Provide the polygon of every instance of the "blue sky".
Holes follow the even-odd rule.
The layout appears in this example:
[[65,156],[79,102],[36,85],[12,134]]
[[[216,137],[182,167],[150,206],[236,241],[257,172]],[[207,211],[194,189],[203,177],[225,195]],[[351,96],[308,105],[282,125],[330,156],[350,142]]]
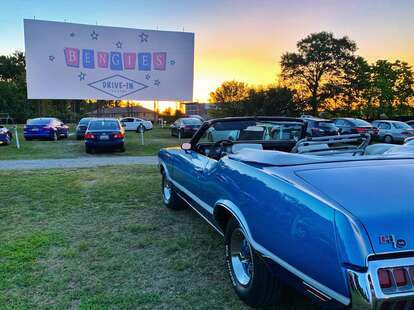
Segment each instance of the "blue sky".
[[121,1],[109,0],[53,0],[2,0],[0,4],[0,54],[8,54],[16,50],[24,50],[23,19],[29,18],[80,23],[150,29],[194,31],[196,36],[195,99],[206,100],[210,91],[214,90],[222,81],[232,79],[242,80],[254,84],[265,84],[275,82],[279,71],[278,62],[282,53],[294,50],[296,42],[310,33],[324,30],[331,31],[338,36],[347,35],[357,42],[359,49],[358,53],[371,61],[378,59],[403,59],[414,65],[414,1],[404,0],[349,0],[345,1],[327,0],[249,0],[230,1],[168,0],[148,1],[126,0]]

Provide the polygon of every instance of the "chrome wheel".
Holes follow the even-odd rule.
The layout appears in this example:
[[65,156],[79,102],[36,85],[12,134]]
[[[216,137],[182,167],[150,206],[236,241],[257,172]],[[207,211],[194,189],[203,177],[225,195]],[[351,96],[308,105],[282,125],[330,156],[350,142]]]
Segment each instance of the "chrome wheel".
[[164,203],[168,204],[170,202],[172,194],[172,190],[170,182],[168,180],[165,175],[163,175],[162,182],[162,188]]
[[240,284],[244,286],[248,286],[253,276],[254,269],[253,266],[253,258],[251,246],[249,242],[246,238],[244,233],[239,227],[233,231],[231,238],[231,246],[230,244],[231,252],[231,263],[234,275],[236,279]]

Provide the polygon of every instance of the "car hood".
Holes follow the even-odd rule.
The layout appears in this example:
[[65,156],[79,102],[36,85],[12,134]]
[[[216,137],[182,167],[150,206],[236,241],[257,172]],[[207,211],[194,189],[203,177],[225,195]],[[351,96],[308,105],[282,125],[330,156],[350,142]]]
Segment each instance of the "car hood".
[[360,163],[354,163],[354,165],[340,166],[333,168],[295,170],[297,175],[330,199],[336,202],[356,217],[364,226],[370,238],[374,251],[378,253],[406,250],[414,250],[414,236],[413,232],[414,222],[414,204],[412,190],[412,186],[414,178],[414,160],[400,160],[390,161],[386,160],[368,164]]

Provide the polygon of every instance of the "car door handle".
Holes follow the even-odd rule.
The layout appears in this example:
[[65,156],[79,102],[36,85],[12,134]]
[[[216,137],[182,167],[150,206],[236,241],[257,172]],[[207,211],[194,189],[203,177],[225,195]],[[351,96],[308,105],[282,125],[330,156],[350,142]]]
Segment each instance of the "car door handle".
[[198,167],[197,168],[196,166],[195,171],[201,173],[203,172],[203,169]]

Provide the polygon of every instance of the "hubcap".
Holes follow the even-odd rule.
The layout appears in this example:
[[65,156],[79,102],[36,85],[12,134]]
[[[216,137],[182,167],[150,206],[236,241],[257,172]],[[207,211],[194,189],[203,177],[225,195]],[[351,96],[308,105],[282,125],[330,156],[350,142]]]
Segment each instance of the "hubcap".
[[165,203],[169,203],[170,199],[171,199],[171,195],[172,191],[171,185],[170,183],[164,175],[163,180],[163,198]]
[[253,275],[253,261],[252,250],[249,242],[246,238],[243,231],[238,227],[233,233],[231,239],[231,262],[234,275],[237,281],[243,286],[247,286],[251,280]]

